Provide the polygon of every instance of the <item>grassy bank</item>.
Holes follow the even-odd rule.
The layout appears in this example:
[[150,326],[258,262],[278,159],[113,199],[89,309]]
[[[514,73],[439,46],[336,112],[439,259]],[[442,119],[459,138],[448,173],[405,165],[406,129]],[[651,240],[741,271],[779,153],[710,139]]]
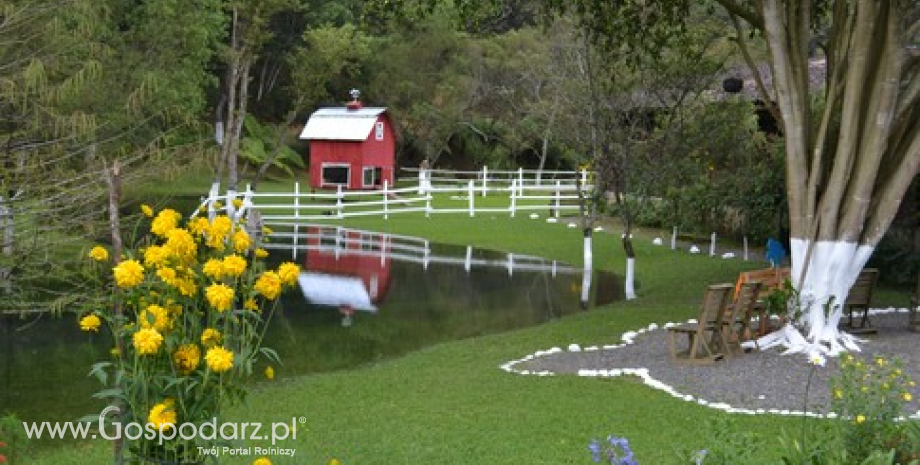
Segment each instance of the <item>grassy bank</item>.
[[[246,404],[231,410],[226,421],[270,423],[304,417],[306,422],[298,427],[297,438],[281,441],[276,447],[295,448],[295,458],[271,457],[275,464],[327,464],[333,457],[345,464],[568,464],[591,463],[587,447],[590,440],[611,434],[628,438],[641,464],[688,463],[676,453],[712,447],[712,441],[700,431],[709,419],[729,415],[672,398],[631,378],[599,379],[564,376],[543,378],[507,374],[497,366],[540,349],[577,343],[584,345],[617,343],[624,332],[659,323],[695,317],[705,284],[734,281],[741,270],[762,267],[762,263],[726,260],[672,251],[651,245],[652,230],[636,234],[638,300],[617,303],[532,328],[441,344],[400,358],[349,371],[280,379],[259,384]],[[363,218],[340,223],[348,226],[425,237],[431,240],[542,256],[574,264],[581,264],[582,243],[580,230],[523,217],[450,215],[428,219],[417,215],[382,219]],[[38,451],[24,463],[55,464],[108,463],[111,445],[104,441],[87,441],[61,448]],[[610,223],[595,237],[595,266],[620,273],[626,267],[618,232]],[[797,428],[801,419],[770,416],[733,416],[733,429],[761,434],[769,444],[779,446],[775,436],[783,428]],[[894,290],[884,290],[875,297],[877,305],[904,305],[906,297]],[[777,447],[767,447],[760,463],[777,463],[781,454]],[[221,457],[221,463],[251,463],[255,457]],[[271,446],[270,442],[245,440],[236,446]]]

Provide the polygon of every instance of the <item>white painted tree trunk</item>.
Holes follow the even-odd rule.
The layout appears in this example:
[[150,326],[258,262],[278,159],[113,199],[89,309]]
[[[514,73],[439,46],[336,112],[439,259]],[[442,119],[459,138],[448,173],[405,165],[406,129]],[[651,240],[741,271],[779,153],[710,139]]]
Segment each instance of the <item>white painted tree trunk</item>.
[[592,234],[590,229],[585,229],[584,233],[583,248],[583,277],[581,291],[581,302],[582,308],[587,308],[590,298],[591,279],[593,272],[593,247]]
[[[844,241],[818,241],[814,246],[806,268],[805,260],[808,253],[808,245],[806,241],[794,238],[791,242],[792,272],[791,277],[799,293],[798,303],[802,311],[799,322],[788,319],[789,323],[781,330],[763,337],[758,342],[762,349],[783,345],[789,353],[801,352],[811,354],[819,353],[835,356],[846,350],[859,351],[857,338],[839,330],[839,323],[843,313],[843,305],[850,289],[873,252],[873,247]],[[804,271],[806,279],[800,280]],[[831,310],[826,312],[828,305]]]
[[625,288],[624,290],[626,300],[632,300],[637,298],[635,291],[634,285],[635,265],[635,258],[631,257],[627,259],[627,268],[625,282]]

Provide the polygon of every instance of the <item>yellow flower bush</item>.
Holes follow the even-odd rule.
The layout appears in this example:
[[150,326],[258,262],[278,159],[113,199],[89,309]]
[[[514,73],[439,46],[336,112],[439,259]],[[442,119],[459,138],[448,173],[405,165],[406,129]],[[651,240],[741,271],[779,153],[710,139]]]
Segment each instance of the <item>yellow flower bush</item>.
[[[88,309],[78,323],[83,331],[98,331],[104,322],[112,332],[116,343],[109,360],[95,364],[92,373],[109,388],[102,392],[127,406],[123,421],[154,425],[161,432],[180,426],[177,422],[200,423],[219,416],[225,406],[241,401],[246,393],[245,378],[252,375],[254,366],[281,362],[273,351],[262,345],[264,334],[282,291],[296,284],[300,269],[295,263],[284,263],[276,269],[268,269],[263,260],[267,254],[259,248],[257,239],[245,231],[245,223],[223,215],[193,218],[185,221],[177,210],[165,209],[158,212],[143,204],[144,221],[149,222],[149,233],[132,243],[138,244],[136,250],[124,250],[110,269],[104,262],[110,259],[109,251],[101,246],[94,247],[87,255],[100,280],[98,288],[105,295],[115,295],[109,310]],[[176,438],[162,441],[143,437],[128,441],[127,448],[139,461],[197,462],[202,460],[198,447],[213,445],[201,439]],[[270,380],[275,373],[270,367],[264,373]]]

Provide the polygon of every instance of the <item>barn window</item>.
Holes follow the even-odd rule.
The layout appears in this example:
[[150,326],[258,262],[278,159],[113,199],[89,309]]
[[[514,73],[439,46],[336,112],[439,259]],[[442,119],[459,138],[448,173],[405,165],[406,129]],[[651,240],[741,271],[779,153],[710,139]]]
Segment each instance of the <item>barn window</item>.
[[370,187],[379,186],[381,182],[382,169],[379,167],[363,167],[363,187]]
[[376,122],[375,127],[375,136],[376,140],[383,140],[384,138],[384,123],[382,122]]
[[324,164],[322,168],[322,183],[325,185],[340,185],[347,186],[349,177],[349,165],[335,164],[326,165]]

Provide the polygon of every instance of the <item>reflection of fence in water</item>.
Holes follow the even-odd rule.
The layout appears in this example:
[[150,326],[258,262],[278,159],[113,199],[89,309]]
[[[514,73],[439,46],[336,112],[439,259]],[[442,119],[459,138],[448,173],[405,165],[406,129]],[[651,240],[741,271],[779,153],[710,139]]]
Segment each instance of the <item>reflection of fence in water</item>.
[[275,250],[291,250],[293,259],[296,259],[299,253],[313,250],[332,253],[337,257],[345,255],[355,255],[369,257],[379,257],[382,263],[387,259],[421,264],[425,268],[432,264],[439,264],[463,266],[467,272],[476,267],[498,267],[507,269],[510,276],[515,271],[525,271],[548,272],[552,274],[574,274],[583,273],[582,269],[527,255],[508,253],[504,259],[490,259],[473,257],[473,246],[467,246],[465,256],[460,257],[433,254],[428,240],[416,237],[367,231],[335,226],[310,224],[295,226],[293,231],[276,231],[272,233],[272,241],[262,244],[263,248]]

